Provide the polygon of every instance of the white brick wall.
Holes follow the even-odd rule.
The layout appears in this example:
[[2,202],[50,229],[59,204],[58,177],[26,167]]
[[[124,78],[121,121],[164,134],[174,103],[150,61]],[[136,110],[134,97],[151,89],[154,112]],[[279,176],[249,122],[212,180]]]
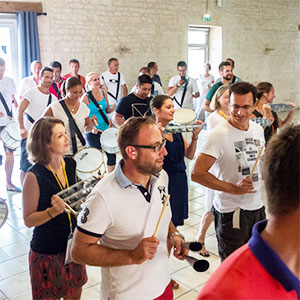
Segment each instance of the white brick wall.
[[[159,73],[166,89],[169,78],[176,73],[176,61],[187,58],[187,30],[189,24],[200,25],[206,24],[202,19],[206,4],[205,0],[102,0],[42,0],[43,8],[47,16],[39,16],[39,27],[42,62],[47,65],[53,59],[59,60],[63,65],[63,73],[68,72],[68,59],[77,58],[81,63],[80,73],[84,75],[91,71],[101,72],[107,69],[106,63],[108,58],[114,56],[120,59],[120,70],[124,75],[130,89],[134,85],[139,68],[151,60],[157,61],[159,66]],[[256,83],[260,81],[269,81],[274,84],[278,102],[290,100],[299,103],[299,33],[298,29],[299,19],[299,0],[227,0],[225,8],[216,7],[216,0],[209,0],[209,9],[212,19],[209,25],[222,26],[223,46],[223,58],[232,57],[236,62],[235,73],[243,79]],[[266,54],[265,48],[275,49]],[[130,49],[127,51],[121,51],[122,46]],[[218,65],[220,61],[213,61],[214,66]]]

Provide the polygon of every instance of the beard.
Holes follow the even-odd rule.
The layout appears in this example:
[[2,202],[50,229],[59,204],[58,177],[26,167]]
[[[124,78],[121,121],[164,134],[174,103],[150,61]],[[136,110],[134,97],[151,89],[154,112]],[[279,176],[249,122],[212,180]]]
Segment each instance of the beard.
[[228,81],[230,81],[233,77],[233,75],[226,75],[228,76],[224,76],[223,78]]
[[154,162],[152,163],[143,161],[141,158],[140,156],[136,162],[136,169],[141,173],[145,175],[157,175],[162,169],[162,165],[160,166],[156,165],[156,163]]

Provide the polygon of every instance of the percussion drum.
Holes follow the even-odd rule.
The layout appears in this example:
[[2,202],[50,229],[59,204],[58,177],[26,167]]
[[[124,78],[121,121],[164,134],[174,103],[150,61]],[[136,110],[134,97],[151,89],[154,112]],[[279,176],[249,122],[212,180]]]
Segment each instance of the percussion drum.
[[105,165],[104,164],[102,153],[96,148],[91,147],[87,147],[82,149],[76,153],[73,157],[76,162],[76,166],[77,176],[81,179],[83,180],[88,178],[92,176],[98,176],[98,172],[101,167]]
[[6,221],[6,220],[8,216],[8,207],[6,202],[5,199],[0,198],[0,229],[3,226]]
[[1,135],[1,139],[6,147],[12,150],[16,150],[20,145],[20,142],[21,136],[20,136],[18,124],[14,121],[10,121],[6,126],[1,132],[0,137]]
[[269,119],[265,119],[261,117],[259,117],[255,118],[251,119],[251,120],[260,125],[264,128],[265,128],[272,125],[271,121]]
[[101,135],[100,140],[103,150],[108,153],[113,154],[114,154],[120,151],[119,150],[117,142],[117,138],[118,130],[117,128],[107,128]]
[[276,104],[270,104],[271,108],[271,110],[272,110],[279,113],[282,112],[288,112],[294,109],[293,108],[291,105],[284,103],[278,103]]
[[196,112],[190,109],[182,108],[175,110],[172,123],[176,123],[174,124],[179,125],[189,124],[196,120]]

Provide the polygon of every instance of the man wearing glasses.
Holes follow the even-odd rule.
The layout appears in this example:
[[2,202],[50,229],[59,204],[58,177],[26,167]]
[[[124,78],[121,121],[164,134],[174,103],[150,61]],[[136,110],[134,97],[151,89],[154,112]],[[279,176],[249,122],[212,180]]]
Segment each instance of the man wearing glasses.
[[263,128],[250,120],[253,111],[256,98],[256,89],[252,84],[245,82],[240,82],[230,86],[229,95],[230,116],[227,122],[222,123],[209,133],[207,140],[204,143],[192,172],[192,180],[210,188],[215,190],[215,194],[212,211],[214,217],[216,234],[217,235],[219,255],[222,261],[238,248],[247,243],[251,235],[251,229],[256,222],[265,219],[264,207],[261,198],[261,180],[260,163],[258,163],[252,177],[249,176],[253,168],[260,149],[265,143]]
[[167,152],[164,146],[165,142],[159,129],[152,118],[146,117],[131,117],[121,126],[118,136],[118,144],[123,158],[115,170],[100,181],[86,200],[84,207],[78,217],[78,223],[72,246],[72,254],[73,260],[79,263],[102,267],[101,299],[172,299],[173,295],[168,268],[168,253],[167,244],[174,246],[174,255],[181,260],[188,251],[182,247],[184,239],[172,223],[170,206],[168,204],[162,216],[156,237],[154,231],[168,193],[168,176],[162,168],[164,159]]

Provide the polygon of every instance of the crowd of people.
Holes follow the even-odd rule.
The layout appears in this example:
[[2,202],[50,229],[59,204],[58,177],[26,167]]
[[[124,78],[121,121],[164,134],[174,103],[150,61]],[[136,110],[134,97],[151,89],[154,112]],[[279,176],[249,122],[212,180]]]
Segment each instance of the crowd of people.
[[[185,158],[195,161],[190,178],[205,187],[204,212],[196,239],[202,246],[199,254],[206,257],[210,255],[205,246],[205,235],[210,224],[214,221],[221,267],[200,294],[199,299],[244,299],[264,295],[252,287],[257,281],[246,274],[246,264],[253,264],[252,272],[258,272],[270,288],[269,299],[278,290],[280,296],[300,297],[299,282],[300,255],[295,246],[299,240],[299,126],[287,126],[292,120],[295,106],[290,102],[287,116],[283,121],[270,106],[275,96],[273,84],[261,81],[256,87],[233,74],[234,62],[230,57],[219,64],[220,78],[216,80],[210,73],[211,65],[206,63],[198,85],[196,80],[187,75],[187,63],[180,60],[177,65],[178,74],[172,77],[164,93],[156,62],[149,62],[147,66],[140,68],[136,84],[129,94],[124,75],[119,72],[119,62],[116,57],[108,59],[108,70],[102,73],[90,72],[85,76],[79,75],[80,63],[76,58],[69,61],[70,73],[63,76],[60,62],[54,61],[43,67],[39,61],[32,62],[30,69],[33,75],[22,79],[17,91],[12,79],[4,76],[5,61],[0,58],[0,132],[8,129],[10,122],[18,125],[20,136],[20,167],[21,189],[11,182],[15,150],[1,137],[4,147],[7,191],[22,192],[24,221],[27,227],[34,227],[29,256],[29,264],[33,299],[80,299],[82,287],[87,281],[85,265],[101,266],[101,299],[173,299],[173,289],[179,287],[178,283],[170,278],[168,267],[171,248],[178,259],[183,260],[188,253],[184,237],[178,229],[188,217],[188,181]],[[116,154],[105,149],[107,172],[91,192],[77,218],[67,209],[63,200],[56,194],[77,182],[75,154],[89,146],[102,150],[101,135],[111,127],[118,128],[117,144],[122,158],[118,162]],[[195,113],[197,128],[190,134],[184,134],[186,124],[180,124],[181,132],[164,131],[172,127],[175,111],[186,109]],[[267,186],[270,220],[266,221],[265,207],[262,201],[262,189],[263,179]],[[273,262],[286,275],[285,279],[268,266]],[[277,231],[289,237],[286,249],[280,245],[284,238],[277,235]],[[269,125],[263,126],[250,119],[268,119]],[[207,132],[198,144],[199,134],[203,129]],[[238,281],[245,287],[242,293],[237,289]],[[263,167],[260,161],[266,147],[266,152]],[[277,136],[277,129],[285,125],[284,129]],[[271,259],[263,256],[262,251],[267,251]],[[224,272],[230,272],[228,279]],[[279,221],[284,220],[285,228]],[[289,169],[293,177],[289,179]],[[199,155],[195,158],[196,149]]]

